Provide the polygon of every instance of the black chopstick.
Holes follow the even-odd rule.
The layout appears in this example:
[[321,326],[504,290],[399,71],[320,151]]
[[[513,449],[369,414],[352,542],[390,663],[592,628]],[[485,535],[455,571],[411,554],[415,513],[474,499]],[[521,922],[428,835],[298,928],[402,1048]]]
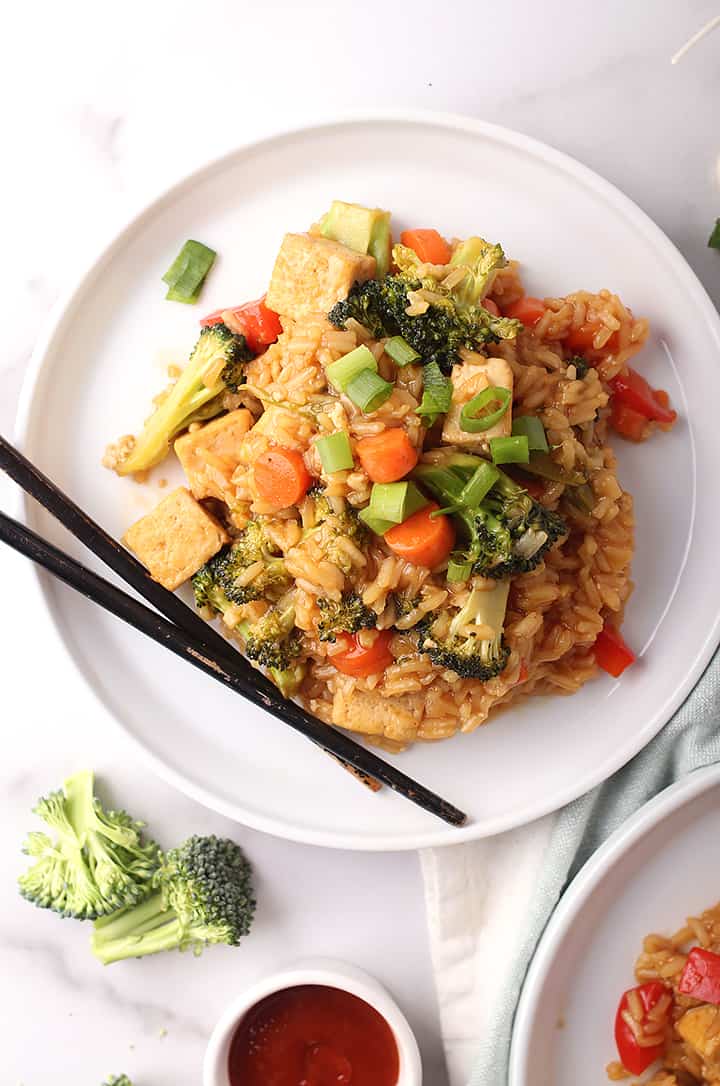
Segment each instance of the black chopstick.
[[[150,578],[147,570],[136,558],[89,516],[15,447],[0,434],[0,467],[27,493],[34,498],[55,517],[81,542],[158,610],[197,641],[205,644],[213,655],[223,661],[227,669],[253,679],[255,673],[243,656],[223,637],[177,596]],[[338,757],[338,762],[369,788],[376,791],[379,784]],[[273,706],[277,701],[276,693],[272,698],[272,703],[263,701],[263,708],[278,716]]]
[[[0,436],[0,466],[28,493],[39,500],[50,512],[126,581],[167,616],[169,622],[6,515],[0,515],[0,539],[26,555],[94,601],[247,698],[286,723],[363,776],[372,776],[414,803],[452,825],[462,825],[467,821],[464,813],[342,733],[316,719],[294,702],[283,699],[269,679],[254,669],[214,631],[176,597],[150,579],[144,567],[78,507],[12,445]],[[196,637],[188,622],[199,623],[203,637]]]
[[[259,686],[270,681],[253,671],[253,683],[240,674],[229,671],[222,662],[208,655],[206,647],[163,617],[69,556],[25,526],[0,511],[0,540],[38,564],[63,582],[161,645],[262,708],[266,708],[266,700]],[[282,719],[325,750],[349,763],[360,772],[371,775],[408,799],[452,825],[462,825],[467,818],[461,811],[336,730],[311,716],[304,714],[294,702],[284,701]]]

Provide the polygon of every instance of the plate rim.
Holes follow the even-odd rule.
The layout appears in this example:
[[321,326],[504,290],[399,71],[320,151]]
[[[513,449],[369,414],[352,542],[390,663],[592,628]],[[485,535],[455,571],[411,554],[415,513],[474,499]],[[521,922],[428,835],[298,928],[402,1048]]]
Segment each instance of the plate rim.
[[[720,344],[720,317],[696,272],[662,229],[634,201],[613,184],[570,155],[521,132],[474,117],[444,111],[379,109],[317,115],[313,122],[275,130],[260,138],[243,141],[189,172],[145,202],[110,233],[110,237],[54,305],[33,348],[20,391],[14,434],[20,448],[26,447],[35,391],[49,366],[49,355],[66,313],[134,231],[177,198],[243,154],[260,153],[286,141],[320,134],[333,128],[374,124],[413,124],[485,138],[522,151],[566,174],[599,196],[657,248],[663,251],[675,274],[684,281],[703,312],[708,330]],[[134,735],[96,689],[71,644],[64,640],[62,624],[49,595],[50,577],[34,566],[33,577],[39,597],[68,659],[105,714],[124,735],[145,762],[161,779],[206,807],[251,828],[300,843],[359,851],[403,851],[443,846],[489,837],[531,822],[562,807],[610,777],[644,747],[661,730],[698,681],[720,641],[720,611],[705,636],[683,680],[628,744],[616,749],[603,763],[590,767],[584,777],[575,776],[563,792],[505,813],[457,828],[444,826],[402,835],[367,833],[355,836],[297,826],[283,818],[246,810],[239,802],[231,803],[169,766]],[[32,500],[20,494],[19,513],[26,522],[31,518]],[[693,544],[690,536],[685,562]]]
[[559,948],[591,896],[612,869],[634,845],[663,822],[706,793],[720,786],[720,763],[713,763],[690,771],[646,802],[624,823],[614,831],[581,868],[555,907],[538,943],[524,980],[513,1023],[508,1069],[508,1086],[526,1086],[528,1079],[529,1042],[540,997]]

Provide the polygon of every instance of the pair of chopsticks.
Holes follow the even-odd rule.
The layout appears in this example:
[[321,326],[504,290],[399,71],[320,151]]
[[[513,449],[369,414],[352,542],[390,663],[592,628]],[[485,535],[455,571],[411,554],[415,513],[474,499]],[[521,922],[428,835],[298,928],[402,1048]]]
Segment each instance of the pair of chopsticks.
[[294,702],[285,699],[270,680],[254,668],[222,636],[176,596],[151,579],[145,567],[82,510],[0,434],[0,467],[27,493],[47,509],[63,526],[158,611],[152,610],[12,518],[0,512],[0,542],[4,542],[95,603],[296,730],[353,771],[372,788],[380,782],[433,815],[456,827],[465,824],[466,814],[339,731],[315,718]]

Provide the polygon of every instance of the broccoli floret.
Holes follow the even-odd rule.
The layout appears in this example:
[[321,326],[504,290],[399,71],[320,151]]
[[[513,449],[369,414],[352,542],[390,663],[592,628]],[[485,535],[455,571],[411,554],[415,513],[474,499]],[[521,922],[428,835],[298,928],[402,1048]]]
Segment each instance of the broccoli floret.
[[493,515],[501,527],[501,532],[509,534],[511,553],[504,566],[496,564],[487,570],[492,577],[512,576],[531,571],[541,562],[545,554],[556,542],[567,534],[568,529],[565,521],[559,514],[547,509],[503,472],[480,506],[486,528]]
[[[476,349],[487,343],[515,337],[522,328],[518,321],[495,316],[478,305],[466,303],[433,278],[419,278],[417,270],[353,285],[348,298],[336,304],[329,313],[330,322],[342,328],[349,318],[354,318],[376,338],[400,335],[419,353],[424,364],[436,361],[443,373],[449,374],[461,348]],[[408,294],[421,289],[430,290],[432,300],[425,312],[412,316],[406,312],[412,301]],[[401,254],[397,245],[392,252],[396,261]]]
[[92,943],[93,954],[104,964],[135,957],[141,957],[166,950],[191,948],[198,954],[207,944],[222,943],[235,946],[250,929],[255,907],[251,879],[251,868],[240,847],[231,840],[208,837],[193,836],[179,848],[168,852],[156,878],[157,891],[145,902],[95,922]]
[[[420,652],[427,654],[435,665],[454,671],[462,677],[487,681],[501,673],[506,666],[509,650],[503,641],[503,630],[509,590],[509,581],[500,581],[490,590],[472,589],[464,606],[453,615],[443,611],[422,622],[419,627],[418,646]],[[492,632],[492,637],[487,637],[488,627]]]
[[284,669],[274,668],[268,668],[268,674],[285,698],[292,698],[296,696],[307,674],[307,665],[305,661],[296,661]]
[[566,522],[559,514],[547,509],[530,496],[528,492],[502,472],[490,491],[478,505],[468,506],[462,498],[462,488],[476,467],[483,463],[481,459],[464,454],[447,457],[443,465],[420,465],[413,474],[421,484],[431,491],[458,520],[467,540],[467,549],[456,556],[458,561],[469,563],[473,573],[501,579],[528,572],[537,567],[548,550],[568,532]]
[[93,793],[93,772],[83,771],[66,780],[63,789],[40,799],[34,811],[55,833],[54,841],[47,833],[31,832],[23,851],[35,860],[33,866],[19,878],[20,894],[39,907],[48,908],[68,917],[93,919],[140,901],[152,891],[152,881],[160,861],[159,847],[152,841],[143,841],[140,832],[144,824],[134,820],[124,811],[105,811]]
[[340,512],[336,512],[330,500],[322,490],[310,492],[315,504],[315,525],[304,533],[304,538],[313,537],[319,546],[324,558],[347,574],[352,568],[352,562],[342,541],[348,539],[361,549],[366,545],[370,534],[368,528],[360,519],[356,511],[351,507],[346,505]]
[[453,253],[450,264],[467,268],[465,278],[452,288],[452,295],[463,303],[469,305],[480,305],[491,287],[497,272],[508,264],[503,249],[499,244],[492,244],[479,237],[471,237],[460,243]]
[[[288,589],[291,579],[287,572],[284,559],[260,522],[252,521],[233,543],[222,550],[200,569],[192,578],[197,607],[208,606],[222,615],[230,605],[241,605],[260,598],[277,599]],[[247,584],[241,583],[245,570],[261,561],[264,568]]]
[[101,1086],[133,1086],[133,1084],[127,1075],[122,1074],[118,1076],[110,1076]]
[[242,622],[238,628],[245,639],[245,652],[248,657],[262,667],[284,671],[292,667],[292,663],[301,651],[301,634],[295,627],[295,613],[294,594],[290,592],[273,606],[259,619],[252,623]]
[[323,614],[318,623],[318,636],[321,641],[335,642],[338,633],[354,633],[363,628],[374,628],[377,623],[377,616],[375,612],[364,604],[359,596],[355,593],[350,592],[343,595],[340,601],[336,601],[326,598],[318,598],[318,606]]
[[243,380],[245,363],[254,357],[243,336],[234,334],[224,324],[220,323],[203,329],[187,365],[175,383],[147,421],[130,455],[117,468],[119,474],[124,475],[148,469],[162,461],[169,451],[171,440],[192,422],[213,417],[223,410],[222,393],[237,390]]

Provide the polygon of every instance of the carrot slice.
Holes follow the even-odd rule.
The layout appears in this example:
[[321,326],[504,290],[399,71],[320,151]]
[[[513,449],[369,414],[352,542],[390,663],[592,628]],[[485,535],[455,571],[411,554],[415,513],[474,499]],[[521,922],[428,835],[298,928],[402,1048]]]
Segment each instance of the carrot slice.
[[415,229],[403,231],[400,236],[402,244],[412,249],[422,262],[437,264],[448,264],[451,258],[451,250],[445,239],[434,229]]
[[523,296],[522,298],[506,307],[503,312],[504,316],[518,320],[527,327],[532,327],[536,325],[545,313],[546,308],[542,300],[536,297],[528,296]]
[[436,503],[430,503],[401,523],[386,532],[384,538],[389,547],[400,557],[414,564],[432,569],[446,559],[452,550],[455,542],[455,532],[451,518],[443,514],[432,518],[430,514],[440,508]]
[[500,316],[500,310],[497,304],[493,300],[489,298],[484,298],[481,303],[482,307],[488,312],[495,316]]
[[295,450],[277,446],[260,455],[254,463],[254,480],[258,493],[262,499],[280,509],[295,505],[303,498],[310,486],[312,480],[301,454]]
[[346,647],[344,650],[329,657],[330,661],[338,670],[347,675],[357,677],[364,677],[385,670],[394,660],[389,648],[393,632],[389,630],[377,631],[377,635],[370,646],[363,645],[359,639],[358,634],[340,634]]
[[416,466],[418,459],[418,452],[410,441],[405,429],[399,427],[387,429],[381,433],[364,438],[357,443],[356,452],[365,471],[373,482],[388,483],[400,480]]

